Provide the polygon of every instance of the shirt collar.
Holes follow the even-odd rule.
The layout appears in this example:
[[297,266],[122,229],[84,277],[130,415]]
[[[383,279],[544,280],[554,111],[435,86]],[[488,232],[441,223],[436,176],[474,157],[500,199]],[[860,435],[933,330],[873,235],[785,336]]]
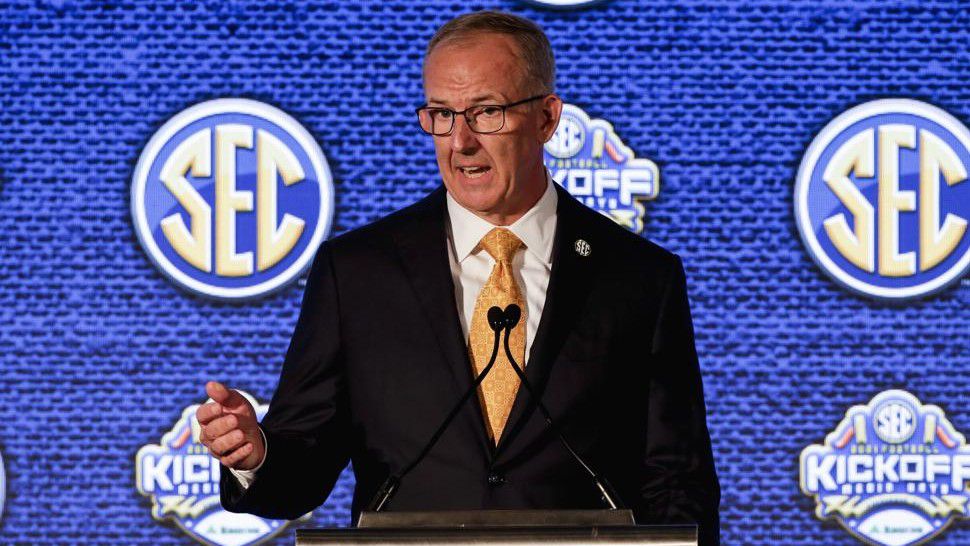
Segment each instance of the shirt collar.
[[[514,223],[506,227],[522,241],[526,249],[547,266],[551,264],[553,237],[555,230],[558,199],[551,177],[546,170],[547,187],[545,191],[536,204]],[[457,260],[461,262],[470,255],[484,236],[496,226],[476,215],[462,206],[448,192],[447,203],[452,239]]]

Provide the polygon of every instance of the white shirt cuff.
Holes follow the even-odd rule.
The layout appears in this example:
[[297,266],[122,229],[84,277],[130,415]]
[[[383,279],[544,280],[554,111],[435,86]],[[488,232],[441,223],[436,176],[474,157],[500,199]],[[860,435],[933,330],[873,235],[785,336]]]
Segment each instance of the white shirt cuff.
[[256,473],[262,466],[265,461],[268,450],[268,444],[265,435],[260,426],[259,430],[263,440],[264,446],[264,452],[262,460],[258,464],[257,466],[249,470],[240,470],[229,468],[230,472],[236,477],[244,491],[250,487],[256,478]]

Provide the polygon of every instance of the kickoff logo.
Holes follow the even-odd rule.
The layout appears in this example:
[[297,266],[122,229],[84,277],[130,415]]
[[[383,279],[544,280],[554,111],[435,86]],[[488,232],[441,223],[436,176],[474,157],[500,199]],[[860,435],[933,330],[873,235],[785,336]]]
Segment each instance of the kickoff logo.
[[848,110],[826,125],[808,148],[797,174],[794,197],[796,225],[811,256],[834,281],[862,295],[889,300],[905,300],[934,293],[959,280],[970,269],[970,236],[967,229],[970,216],[970,184],[967,180],[970,163],[970,132],[962,123],[939,108],[912,99],[875,100]]
[[[242,546],[258,544],[280,533],[289,522],[261,518],[253,515],[232,513],[222,509],[220,502],[220,464],[199,441],[200,426],[195,416],[198,404],[186,407],[171,430],[162,437],[160,444],[143,445],[136,455],[136,484],[139,494],[150,498],[152,505],[152,515],[158,522],[170,518],[187,534],[205,544],[220,546]],[[258,419],[262,419],[268,409],[268,405],[259,405],[251,395],[240,391],[255,407]]]
[[222,299],[251,299],[281,288],[301,274],[328,233],[333,210],[332,179],[326,159],[311,135],[294,118],[269,105],[247,99],[218,99],[191,106],[164,124],[149,141],[138,160],[132,183],[132,211],[135,229],[142,246],[156,266],[177,284],[197,294]]
[[802,451],[800,458],[800,482],[802,493],[814,497],[818,519],[834,519],[852,534],[868,543],[885,546],[904,546],[922,543],[942,532],[954,519],[967,517],[967,482],[970,478],[970,451],[963,435],[956,431],[939,407],[921,404],[912,394],[898,389],[879,393],[866,405],[853,406],[821,445],[810,445]]
[[611,218],[619,224],[636,233],[642,233],[645,210],[641,200],[654,200],[659,192],[659,170],[652,160],[637,157],[617,136],[611,124],[601,119],[591,120],[583,110],[573,104],[564,104],[560,122],[553,136],[544,146],[544,162],[555,181],[588,206]]

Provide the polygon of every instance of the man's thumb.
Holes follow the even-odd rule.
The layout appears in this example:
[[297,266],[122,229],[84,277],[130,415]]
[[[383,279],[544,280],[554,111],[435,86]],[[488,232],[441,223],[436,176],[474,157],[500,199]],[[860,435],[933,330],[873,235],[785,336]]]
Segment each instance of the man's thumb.
[[246,413],[252,413],[253,411],[251,404],[238,391],[228,388],[223,384],[215,381],[211,381],[206,384],[206,391],[209,397],[229,411],[235,413],[242,410]]
[[221,383],[214,381],[210,381],[206,383],[206,393],[212,400],[224,406],[228,406],[232,400],[234,392]]

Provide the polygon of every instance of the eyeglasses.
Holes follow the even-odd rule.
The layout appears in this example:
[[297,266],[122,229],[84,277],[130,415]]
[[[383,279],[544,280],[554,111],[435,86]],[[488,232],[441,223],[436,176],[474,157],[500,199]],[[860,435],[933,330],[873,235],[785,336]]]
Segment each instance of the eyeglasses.
[[505,126],[505,109],[533,101],[548,96],[548,94],[541,94],[518,101],[506,104],[489,104],[472,106],[462,111],[456,111],[441,107],[422,106],[416,109],[421,128],[427,133],[436,136],[442,136],[450,134],[453,128],[457,115],[463,115],[470,129],[475,133],[484,134],[499,132]]

